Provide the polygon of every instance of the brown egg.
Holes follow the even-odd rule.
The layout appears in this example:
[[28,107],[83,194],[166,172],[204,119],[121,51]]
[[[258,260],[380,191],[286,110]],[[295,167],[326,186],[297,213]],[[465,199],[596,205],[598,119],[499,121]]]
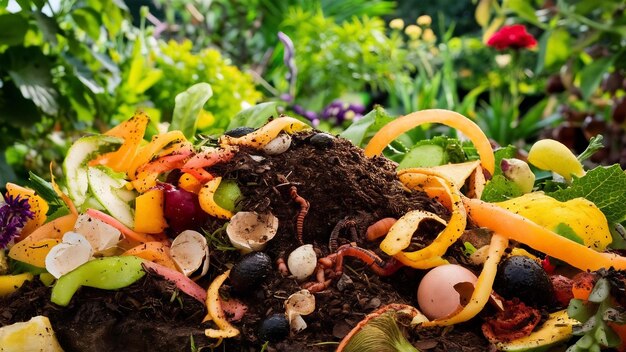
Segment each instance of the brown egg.
[[421,311],[430,319],[438,319],[446,317],[461,309],[468,301],[471,296],[477,277],[469,270],[459,265],[451,264],[435,267],[427,273],[423,278],[418,288],[417,295],[418,303]]

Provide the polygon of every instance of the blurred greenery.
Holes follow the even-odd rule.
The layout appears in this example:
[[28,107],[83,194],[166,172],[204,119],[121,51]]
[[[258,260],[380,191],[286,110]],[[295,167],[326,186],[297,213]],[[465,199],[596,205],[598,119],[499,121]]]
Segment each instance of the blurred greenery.
[[[589,137],[602,132],[606,147],[588,162],[626,165],[624,126],[626,116],[626,18],[623,0],[493,0],[424,2],[377,0],[314,1],[228,0],[145,0],[139,1],[103,0],[62,0],[53,8],[43,0],[10,1],[0,0],[0,131],[4,136],[0,143],[0,182],[25,180],[28,169],[45,176],[52,160],[58,165],[69,144],[81,133],[106,129],[143,108],[151,117],[150,133],[165,129],[175,114],[176,96],[194,101],[194,109],[180,110],[175,122],[205,134],[217,134],[240,123],[283,112],[299,115],[321,129],[339,133],[352,126],[352,132],[367,128],[362,138],[372,134],[372,116],[393,116],[428,108],[453,109],[476,121],[496,144],[522,147],[541,137],[557,138],[579,153],[588,143]],[[487,45],[488,39],[505,25],[523,24],[538,43],[535,47],[498,50]],[[404,144],[450,131],[444,128],[412,130]],[[213,96],[196,109],[206,95],[187,91],[199,83],[207,83]],[[385,106],[385,114],[379,110],[363,122],[358,121],[377,104]],[[293,42],[293,49],[277,38],[281,31]],[[247,109],[263,101],[259,108]]]

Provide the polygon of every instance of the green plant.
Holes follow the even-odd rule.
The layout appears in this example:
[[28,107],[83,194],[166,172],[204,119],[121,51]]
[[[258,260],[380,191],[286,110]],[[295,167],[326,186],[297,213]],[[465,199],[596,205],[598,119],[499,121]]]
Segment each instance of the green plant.
[[90,128],[93,121],[105,122],[118,105],[104,104],[104,99],[121,79],[119,65],[110,57],[109,52],[122,34],[121,29],[126,17],[125,7],[112,0],[99,1],[63,2],[53,11],[44,11],[47,1],[18,1],[20,8],[17,12],[9,13],[6,9],[7,1],[0,1],[0,91],[0,129],[4,136],[0,144],[0,149],[7,151],[0,161],[16,162],[17,174],[12,174],[5,164],[2,168],[8,172],[1,174],[2,182],[9,178],[27,178],[23,163],[43,174],[47,174],[48,163],[58,158],[64,148],[64,131]]
[[[348,92],[359,92],[367,89],[382,90],[391,85],[396,77],[411,69],[412,65],[408,60],[403,38],[397,32],[387,35],[384,21],[376,17],[356,17],[339,24],[332,18],[326,16],[320,11],[311,13],[298,8],[290,8],[281,29],[290,37],[295,46],[295,61],[298,68],[298,77],[295,96],[298,103],[311,110],[318,111],[333,100]],[[289,83],[284,78],[287,68],[282,67],[274,71],[270,79],[279,92],[287,92]]]
[[213,92],[213,97],[206,103],[197,127],[202,131],[213,130],[223,130],[229,123],[230,119],[242,109],[257,102],[261,98],[261,94],[256,90],[251,76],[242,72],[234,66],[215,49],[203,49],[196,53],[192,51],[193,45],[191,41],[187,40],[180,43],[173,41],[161,43],[150,51],[150,57],[154,60],[156,68],[162,71],[164,76],[169,78],[159,81],[147,91],[148,97],[162,110],[163,120],[169,121],[174,110],[175,96],[197,82],[204,82],[209,83]]

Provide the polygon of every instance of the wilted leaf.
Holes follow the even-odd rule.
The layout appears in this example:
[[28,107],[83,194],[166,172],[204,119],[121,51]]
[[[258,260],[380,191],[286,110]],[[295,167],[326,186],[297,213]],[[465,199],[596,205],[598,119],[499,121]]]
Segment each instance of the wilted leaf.
[[211,87],[208,83],[198,83],[189,88],[185,91],[177,95],[175,99],[175,104],[172,121],[170,126],[170,130],[181,130],[185,136],[189,139],[193,138],[195,134],[197,118],[204,105],[213,94]]

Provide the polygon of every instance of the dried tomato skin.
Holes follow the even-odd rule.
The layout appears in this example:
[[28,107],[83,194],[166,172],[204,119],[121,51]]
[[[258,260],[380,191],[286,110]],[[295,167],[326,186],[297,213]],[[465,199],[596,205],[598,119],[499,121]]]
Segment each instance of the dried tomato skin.
[[551,275],[550,278],[553,287],[554,293],[554,297],[556,301],[562,307],[567,307],[570,301],[570,300],[574,298],[572,291],[573,284],[573,280],[564,276],[560,275]]
[[504,306],[505,309],[494,316],[486,319],[481,328],[484,335],[489,341],[496,342],[507,342],[530,335],[535,328],[540,322],[542,318],[542,314],[538,309],[528,306],[516,298],[505,301]]

